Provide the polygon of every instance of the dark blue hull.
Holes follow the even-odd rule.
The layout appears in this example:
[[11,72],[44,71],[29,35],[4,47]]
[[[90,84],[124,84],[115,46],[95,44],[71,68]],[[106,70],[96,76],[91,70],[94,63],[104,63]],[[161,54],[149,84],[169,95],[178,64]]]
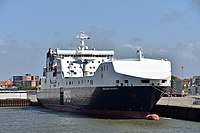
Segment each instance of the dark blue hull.
[[[45,98],[39,97],[39,100],[45,107],[60,110],[80,113],[89,114],[111,116],[120,117],[121,116],[125,118],[144,118],[149,113],[153,106],[154,106],[164,93],[166,89],[165,87],[143,86],[115,86],[111,87],[106,87],[88,88],[84,88],[84,92],[82,88],[73,88],[69,89],[65,88],[61,88],[57,93],[58,98],[54,97],[55,98],[47,97]],[[57,92],[52,92],[55,93]],[[130,116],[132,115],[133,117]]]
[[88,106],[89,108],[94,109],[105,109],[105,108],[109,110],[119,110],[134,111],[138,111],[149,112],[151,109],[157,102],[160,98],[163,93],[159,90],[154,88],[155,87],[140,87],[136,86],[138,87],[117,87],[117,89],[115,90],[109,90],[109,88],[104,90],[101,88],[97,88],[92,95],[90,102]]

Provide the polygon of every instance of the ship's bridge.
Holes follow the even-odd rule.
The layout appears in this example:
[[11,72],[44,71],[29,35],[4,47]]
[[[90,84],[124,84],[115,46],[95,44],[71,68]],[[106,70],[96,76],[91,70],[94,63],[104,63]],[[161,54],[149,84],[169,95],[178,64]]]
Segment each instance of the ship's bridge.
[[111,61],[113,60],[114,52],[113,50],[106,51],[104,50],[97,50],[99,51],[93,50],[64,50],[58,49],[56,50],[57,56],[57,58],[60,59],[61,67],[61,69],[64,75],[64,77],[78,77],[89,76],[93,76],[97,69],[99,65],[103,62]]

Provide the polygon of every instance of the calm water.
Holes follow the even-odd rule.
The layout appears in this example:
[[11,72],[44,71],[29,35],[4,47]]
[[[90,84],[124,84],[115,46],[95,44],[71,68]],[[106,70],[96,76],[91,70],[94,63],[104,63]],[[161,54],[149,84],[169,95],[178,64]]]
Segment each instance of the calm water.
[[182,132],[189,133],[187,132],[200,133],[200,123],[196,122],[187,121],[179,120],[174,119],[162,118],[158,121],[140,120],[133,120],[135,119],[127,120],[120,120],[102,119],[90,118],[63,112],[48,110],[41,107],[17,107],[13,108],[0,108],[0,133],[58,133],[122,133],[143,132],[154,133],[158,132],[167,133],[173,133]]

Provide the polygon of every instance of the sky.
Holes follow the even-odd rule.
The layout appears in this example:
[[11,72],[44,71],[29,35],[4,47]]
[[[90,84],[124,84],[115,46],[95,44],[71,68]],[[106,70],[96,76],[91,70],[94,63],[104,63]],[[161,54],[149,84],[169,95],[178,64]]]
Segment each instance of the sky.
[[51,48],[76,49],[80,42],[74,37],[82,30],[92,38],[85,43],[90,47],[94,47],[97,49],[114,49],[116,59],[131,58],[135,58],[137,48],[141,47],[145,57],[159,59],[168,59],[172,64],[172,74],[179,77],[188,78],[195,76],[200,75],[200,0],[114,0],[30,0],[0,0],[0,80],[10,79],[15,75],[23,75],[28,74],[42,76],[42,70],[45,65],[46,52]]

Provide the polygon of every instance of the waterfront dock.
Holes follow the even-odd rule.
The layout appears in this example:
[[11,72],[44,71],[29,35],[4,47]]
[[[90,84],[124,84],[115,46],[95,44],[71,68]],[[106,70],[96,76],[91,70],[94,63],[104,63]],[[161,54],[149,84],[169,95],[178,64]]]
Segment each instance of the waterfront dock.
[[7,107],[22,106],[29,106],[31,102],[30,99],[0,99],[0,107]]
[[0,93],[0,107],[6,107],[21,106],[28,106],[32,104],[30,103],[37,102],[36,95],[35,91],[26,91],[10,90],[1,90]]
[[158,102],[155,107],[151,110],[151,113],[155,113],[162,117],[165,117],[178,119],[187,120],[196,121],[200,121],[200,105],[198,104],[200,96],[188,96],[184,97],[162,97]]

